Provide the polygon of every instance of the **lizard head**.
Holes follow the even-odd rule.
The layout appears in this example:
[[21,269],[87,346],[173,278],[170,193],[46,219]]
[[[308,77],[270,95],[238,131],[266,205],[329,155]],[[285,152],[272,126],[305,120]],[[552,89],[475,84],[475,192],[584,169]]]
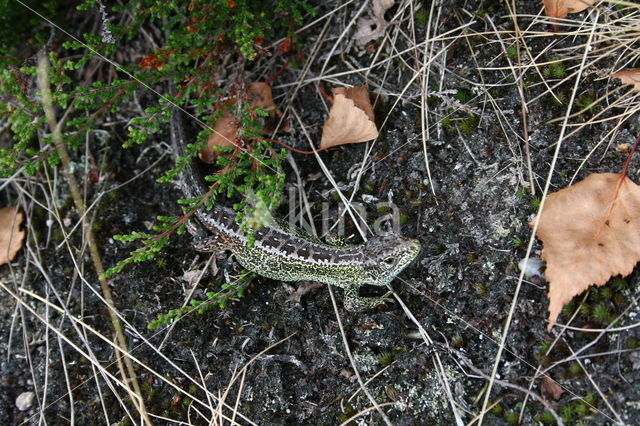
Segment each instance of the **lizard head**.
[[374,236],[363,245],[364,269],[364,273],[367,279],[366,283],[374,285],[385,285],[390,282],[410,263],[414,260],[421,248],[420,244],[417,240],[403,237],[392,234]]

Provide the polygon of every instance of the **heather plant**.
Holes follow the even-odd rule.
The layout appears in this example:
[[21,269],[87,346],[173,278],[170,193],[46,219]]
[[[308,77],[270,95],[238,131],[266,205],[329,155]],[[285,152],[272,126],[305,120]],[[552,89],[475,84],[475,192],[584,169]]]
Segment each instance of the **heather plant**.
[[[243,147],[228,147],[215,161],[221,171],[209,176],[210,192],[205,195],[206,204],[212,205],[218,196],[250,192],[269,207],[276,206],[280,199],[284,179],[279,167],[284,154],[260,135],[260,120],[267,112],[248,103],[243,72],[258,58],[272,54],[263,46],[277,35],[296,41],[293,31],[301,21],[303,13],[311,11],[304,2],[294,1],[210,0],[176,1],[133,0],[106,10],[100,1],[87,0],[78,7],[80,13],[99,20],[100,32],[64,37],[52,30],[52,35],[37,48],[48,50],[54,105],[63,118],[60,123],[64,142],[73,153],[90,137],[103,138],[104,125],[132,107],[134,99],[142,108],[126,125],[125,148],[146,143],[150,136],[158,132],[176,107],[189,111],[202,128],[187,149],[187,156],[178,160],[177,167],[166,172],[161,181],[176,179],[181,168],[203,148],[221,111],[218,107],[223,99],[237,99],[233,109]],[[11,32],[1,32],[0,46],[3,50],[0,78],[0,92],[5,102],[0,103],[0,113],[8,115],[12,140],[10,146],[0,150],[0,173],[7,177],[20,170],[33,176],[46,164],[55,168],[60,160],[46,131],[37,139],[38,130],[45,128],[43,112],[33,85],[36,66],[19,62],[16,56],[10,54],[15,41]],[[127,264],[153,259],[165,247],[174,231],[183,232],[186,218],[160,216],[151,233],[136,231],[116,238],[121,241],[139,241],[140,245],[131,255],[106,272],[108,276],[118,272]],[[251,211],[251,207],[242,201],[235,204],[240,222]],[[149,30],[164,42],[155,49],[147,42]],[[8,16],[21,6],[1,4]],[[168,82],[174,82],[177,90],[171,94],[167,92]],[[187,200],[182,202],[194,206],[205,200]],[[61,43],[52,43],[56,37],[66,39]],[[231,83],[220,87],[221,80]]]

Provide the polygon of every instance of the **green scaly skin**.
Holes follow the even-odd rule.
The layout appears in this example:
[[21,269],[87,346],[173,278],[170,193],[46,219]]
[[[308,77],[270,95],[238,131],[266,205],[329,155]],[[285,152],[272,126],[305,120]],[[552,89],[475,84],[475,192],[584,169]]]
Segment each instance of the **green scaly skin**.
[[[282,281],[312,280],[340,287],[345,290],[345,308],[354,311],[368,308],[383,302],[384,298],[359,296],[359,288],[365,284],[384,286],[391,282],[398,274],[414,260],[420,250],[419,241],[392,234],[371,237],[365,244],[344,247],[329,244],[307,235],[302,230],[293,229],[280,221],[274,220],[254,231],[255,241],[250,245],[247,236],[235,221],[235,211],[216,205],[211,211],[201,207],[195,213],[197,220],[211,235],[207,235],[191,226],[190,230],[194,235],[194,245],[197,250],[207,252],[230,250],[243,267],[265,277]],[[189,165],[182,174],[181,185],[185,198],[195,198],[204,193],[193,166]],[[184,156],[184,139],[180,111],[174,110],[171,126],[172,142],[176,155]]]

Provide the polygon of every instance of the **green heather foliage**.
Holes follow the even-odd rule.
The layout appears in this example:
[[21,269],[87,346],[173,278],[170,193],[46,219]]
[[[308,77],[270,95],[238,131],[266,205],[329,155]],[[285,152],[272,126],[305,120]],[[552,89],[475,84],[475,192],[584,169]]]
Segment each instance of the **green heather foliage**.
[[[35,84],[35,62],[20,56],[13,50],[26,37],[31,37],[33,47],[32,58],[38,50],[47,49],[51,63],[50,76],[54,104],[65,142],[72,155],[88,141],[99,140],[102,134],[125,133],[124,147],[143,144],[167,122],[175,104],[193,112],[201,123],[212,127],[219,114],[212,112],[221,99],[233,96],[240,100],[233,108],[246,149],[229,149],[217,158],[217,166],[226,170],[208,177],[211,190],[204,203],[211,206],[219,195],[230,197],[239,193],[252,193],[258,202],[269,207],[278,206],[284,182],[280,165],[285,153],[260,137],[259,119],[267,112],[247,105],[242,88],[232,94],[218,84],[217,77],[223,70],[239,81],[244,78],[243,68],[262,55],[275,53],[273,48],[268,53],[263,46],[271,45],[276,37],[289,37],[296,43],[294,30],[301,24],[303,15],[313,12],[304,1],[292,0],[179,0],[131,0],[107,7],[104,16],[95,0],[84,0],[75,14],[95,23],[81,28],[98,28],[97,33],[74,34],[75,39],[55,30],[56,42],[52,44],[49,29],[40,18],[13,2],[0,2],[0,114],[7,115],[11,128],[11,142],[0,150],[0,176],[10,176],[19,171],[35,176],[42,167],[57,167],[59,161],[52,143]],[[152,233],[136,232],[115,237],[120,241],[139,244],[130,256],[106,272],[112,276],[130,263],[152,260],[167,245],[172,234],[184,231],[185,218],[159,217]],[[160,181],[171,181],[205,144],[211,131],[204,128],[187,148],[187,158],[178,159],[175,169],[167,171]],[[57,21],[63,5],[57,2],[43,2],[37,11],[73,34],[74,24]],[[252,207],[241,201],[233,206],[241,212],[239,220],[251,213]],[[149,41],[150,30],[156,42],[165,36],[164,45],[154,48]],[[217,69],[222,63],[240,64],[231,71]],[[1,23],[14,18],[13,31],[6,31]],[[182,200],[190,210],[201,200]],[[177,93],[167,94],[168,82],[174,82]],[[130,107],[133,99],[143,107],[142,111]],[[119,19],[126,12],[127,19]]]
[[221,284],[221,291],[217,292],[206,292],[206,300],[191,300],[189,305],[169,310],[167,313],[159,315],[146,326],[150,329],[156,329],[169,324],[175,322],[192,313],[196,313],[201,315],[211,309],[217,308],[224,309],[233,298],[243,298],[247,286],[246,282],[253,278],[254,274],[249,274],[241,279],[239,284],[231,284],[225,283]]

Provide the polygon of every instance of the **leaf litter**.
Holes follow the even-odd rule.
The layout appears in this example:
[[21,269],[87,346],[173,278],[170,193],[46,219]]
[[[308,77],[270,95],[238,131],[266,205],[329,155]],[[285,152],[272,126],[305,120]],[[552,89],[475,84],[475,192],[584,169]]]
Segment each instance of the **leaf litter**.
[[561,397],[564,392],[561,386],[553,379],[546,375],[540,380],[540,388],[541,392],[545,398],[549,401],[557,401]]
[[565,18],[569,14],[581,12],[592,6],[595,2],[595,0],[543,0],[546,15],[553,18]]
[[549,195],[540,214],[530,222],[531,227],[539,220],[537,236],[543,243],[542,258],[546,263],[546,277],[549,282],[549,323],[547,329],[552,329],[563,306],[591,285],[602,286],[614,275],[629,275],[640,258],[640,188],[626,175],[626,167],[622,173],[604,173],[592,174],[580,182]]
[[371,13],[358,19],[356,26],[356,32],[353,37],[359,47],[363,47],[368,43],[377,39],[383,36],[387,28],[390,23],[384,19],[384,13],[394,5],[394,0],[374,0],[371,9]]
[[8,263],[14,259],[18,251],[22,248],[25,235],[25,230],[20,230],[20,226],[24,219],[23,213],[19,212],[17,206],[0,208],[0,265]]
[[[208,139],[207,146],[199,154],[200,159],[204,162],[210,164],[214,163],[216,157],[220,151],[219,147],[239,146],[241,136],[239,133],[240,124],[233,112],[233,106],[238,103],[238,99],[234,96],[226,100],[216,111],[221,111],[221,115],[216,121],[213,126],[213,131]],[[282,117],[283,113],[273,101],[272,90],[268,83],[264,82],[252,82],[247,89],[247,94],[249,105],[249,110],[260,108],[266,110],[269,115],[266,120],[262,120],[262,124],[261,133],[266,134],[273,133],[276,129],[274,122]],[[283,120],[282,124],[277,130],[281,132],[286,132],[290,131],[290,125],[287,120]]]
[[378,135],[378,131],[374,119],[374,115],[373,108],[370,101],[368,91],[365,86],[357,86],[348,88],[339,88],[331,89],[334,95],[333,100],[333,104],[329,112],[329,117],[324,123],[320,145],[320,149],[324,149],[343,144],[364,142],[375,139]]
[[629,84],[633,86],[634,90],[640,90],[640,68],[633,68],[635,69],[630,69],[622,71],[617,72],[611,75],[613,77],[619,79],[622,84]]

